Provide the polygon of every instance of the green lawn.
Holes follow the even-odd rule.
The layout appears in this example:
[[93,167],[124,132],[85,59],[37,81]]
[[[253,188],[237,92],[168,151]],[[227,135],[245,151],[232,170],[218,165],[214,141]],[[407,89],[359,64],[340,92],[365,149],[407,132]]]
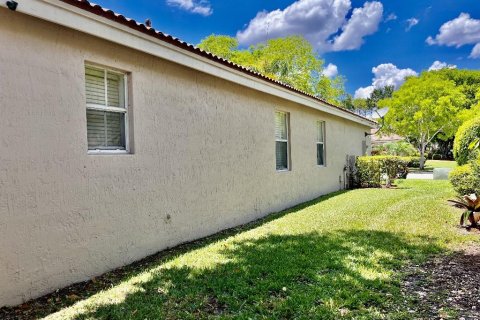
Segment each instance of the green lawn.
[[331,194],[283,212],[274,214],[264,220],[181,247],[129,271],[123,281],[118,281],[109,289],[78,301],[72,306],[51,315],[47,319],[287,319],[336,319],[340,317],[362,319],[392,318],[403,319],[411,317],[405,310],[397,310],[396,303],[400,297],[399,288],[402,266],[423,261],[432,254],[449,251],[461,243],[472,240],[473,236],[462,235],[456,227],[459,214],[444,201],[453,195],[448,181],[400,180],[397,189],[364,189]]
[[457,164],[455,161],[441,160],[427,160],[425,165],[425,169],[428,170],[432,170],[435,168],[454,168],[458,165]]

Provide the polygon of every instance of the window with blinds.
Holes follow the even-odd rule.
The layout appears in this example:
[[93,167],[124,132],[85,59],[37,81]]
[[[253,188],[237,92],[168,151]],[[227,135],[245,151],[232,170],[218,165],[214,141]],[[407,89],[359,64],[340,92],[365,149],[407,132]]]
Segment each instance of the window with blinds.
[[321,166],[325,166],[326,164],[325,142],[325,122],[323,121],[318,121],[317,124],[317,139],[316,143],[317,153],[317,165]]
[[126,74],[100,67],[85,65],[86,97],[87,133],[88,147],[89,151],[116,150],[127,151],[127,137],[126,133],[127,121],[126,88]]
[[289,170],[289,124],[288,113],[276,111],[275,114],[275,138],[276,166],[276,170],[281,171],[285,170]]

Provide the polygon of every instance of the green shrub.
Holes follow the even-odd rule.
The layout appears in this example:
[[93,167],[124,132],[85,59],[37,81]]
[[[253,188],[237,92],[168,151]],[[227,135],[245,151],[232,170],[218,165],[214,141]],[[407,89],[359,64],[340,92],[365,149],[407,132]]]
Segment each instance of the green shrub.
[[480,116],[470,120],[461,125],[458,130],[455,137],[453,151],[454,157],[459,165],[464,165],[468,163],[468,161],[476,158],[478,154],[478,149],[471,149],[470,145],[475,139],[480,137]]
[[449,177],[451,183],[454,189],[458,194],[463,195],[474,193],[476,192],[474,184],[475,184],[475,179],[473,173],[472,167],[469,163],[465,165],[456,167],[450,172]]
[[479,154],[475,160],[471,160],[468,164],[461,166],[457,167],[450,172],[449,178],[452,185],[455,190],[461,195],[465,195],[473,193],[480,195],[480,156]]
[[358,157],[356,163],[358,179],[361,187],[380,187],[381,185],[382,174],[382,170],[380,161],[376,160],[376,156],[366,156],[362,157]]
[[420,157],[418,156],[411,156],[407,157],[402,157],[400,158],[407,162],[407,166],[411,168],[419,168],[420,166]]
[[356,163],[358,179],[361,187],[379,187],[383,184],[390,186],[392,181],[396,178],[405,176],[408,171],[407,165],[409,160],[405,157],[389,156],[365,156],[361,157],[358,157]]
[[473,188],[471,188],[475,191],[472,193],[475,193],[480,196],[480,153],[476,160],[471,161],[470,164],[472,166],[473,184]]

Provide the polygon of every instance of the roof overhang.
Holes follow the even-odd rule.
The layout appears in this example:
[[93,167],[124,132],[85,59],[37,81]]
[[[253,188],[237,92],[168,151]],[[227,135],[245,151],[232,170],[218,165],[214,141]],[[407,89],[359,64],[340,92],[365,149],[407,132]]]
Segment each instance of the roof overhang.
[[[137,50],[199,71],[259,91],[284,99],[373,128],[377,126],[375,122],[334,106],[308,95],[293,90],[276,82],[263,80],[257,76],[249,74],[213,60],[209,58],[190,51],[141,31],[110,19],[65,2],[57,0],[18,0],[19,4],[15,11],[28,15],[63,26]],[[7,7],[3,1],[0,6]],[[225,60],[215,57],[217,59],[225,62]]]

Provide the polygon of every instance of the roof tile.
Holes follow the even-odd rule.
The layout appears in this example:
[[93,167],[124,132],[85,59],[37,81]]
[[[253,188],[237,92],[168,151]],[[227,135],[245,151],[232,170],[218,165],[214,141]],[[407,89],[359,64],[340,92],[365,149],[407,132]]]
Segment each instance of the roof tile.
[[97,15],[119,23],[173,45],[231,68],[263,80],[270,82],[294,92],[307,96],[334,108],[357,117],[361,119],[366,120],[374,124],[376,122],[328,102],[321,98],[295,88],[289,85],[261,74],[243,66],[237,64],[206,51],[172,36],[164,33],[146,25],[138,22],[133,19],[128,18],[109,9],[104,8],[99,5],[92,3],[87,0],[59,0],[63,2]]

